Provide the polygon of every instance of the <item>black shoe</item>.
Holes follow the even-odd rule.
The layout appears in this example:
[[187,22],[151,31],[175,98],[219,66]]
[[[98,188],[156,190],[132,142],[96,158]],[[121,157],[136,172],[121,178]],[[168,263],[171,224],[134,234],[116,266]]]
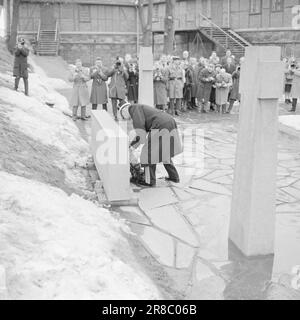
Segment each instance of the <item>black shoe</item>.
[[292,112],[296,112],[296,110],[291,109],[287,112],[291,112],[292,114]]
[[145,187],[147,187],[152,188],[156,186],[156,184],[149,184],[144,181],[140,181],[139,180],[138,185]]
[[166,177],[165,180],[169,182],[178,183],[180,183],[180,179],[172,179],[168,177]]

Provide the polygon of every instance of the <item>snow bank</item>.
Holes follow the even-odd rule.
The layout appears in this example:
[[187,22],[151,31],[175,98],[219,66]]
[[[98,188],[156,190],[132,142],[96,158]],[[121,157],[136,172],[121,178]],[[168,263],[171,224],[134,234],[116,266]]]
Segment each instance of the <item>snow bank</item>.
[[[71,119],[64,114],[70,114],[70,110],[67,99],[53,89],[47,82],[47,77],[42,70],[31,61],[31,64],[38,73],[31,73],[30,76],[29,86],[30,96],[26,97],[23,92],[17,92],[13,90],[13,78],[11,72],[4,73],[0,73],[0,80],[8,85],[0,87],[0,99],[13,107],[9,108],[4,107],[7,114],[11,122],[21,130],[26,135],[41,142],[46,145],[55,146],[60,152],[60,156],[55,164],[60,168],[64,170],[68,181],[74,185],[82,186],[85,185],[85,179],[75,170],[76,164],[84,164],[90,152],[89,147],[86,141],[82,139],[78,129]],[[55,102],[55,107],[51,108],[45,103],[50,94]],[[20,90],[23,84],[21,79],[20,84]]]
[[[127,241],[122,235],[121,230],[127,227],[112,217],[109,212],[75,195],[69,197],[60,189],[12,175],[0,171],[0,264],[6,268],[9,294],[11,299],[156,299],[160,298],[158,291],[147,277],[137,268],[132,265],[134,260]],[[119,256],[123,256],[127,259],[126,263],[120,260]]]
[[288,115],[286,116],[280,116],[279,119],[280,123],[293,129],[300,131],[300,115]]

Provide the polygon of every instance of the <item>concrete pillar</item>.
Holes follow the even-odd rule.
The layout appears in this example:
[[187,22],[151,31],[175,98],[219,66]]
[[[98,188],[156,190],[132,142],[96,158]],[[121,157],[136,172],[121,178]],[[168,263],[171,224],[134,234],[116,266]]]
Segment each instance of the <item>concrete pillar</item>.
[[139,103],[148,105],[154,107],[153,83],[153,59],[152,48],[150,47],[140,47],[139,62]]
[[278,120],[278,100],[282,95],[284,67],[281,61],[281,49],[277,47],[257,47],[253,46],[246,48],[245,61],[241,68],[240,90],[241,94],[241,100],[235,170],[230,227],[230,238],[237,247],[247,256],[274,254],[274,243],[276,196],[277,148]]
[[92,111],[92,123],[91,146],[92,153],[96,167],[105,191],[108,201],[113,202],[130,200],[132,196],[130,185],[129,147],[128,135],[112,118],[107,112],[102,110],[100,111]]

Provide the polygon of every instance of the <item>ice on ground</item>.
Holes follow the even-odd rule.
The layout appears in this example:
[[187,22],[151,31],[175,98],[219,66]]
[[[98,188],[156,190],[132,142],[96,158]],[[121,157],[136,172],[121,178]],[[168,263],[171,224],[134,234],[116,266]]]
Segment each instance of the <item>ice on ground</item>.
[[279,119],[280,123],[296,130],[300,131],[300,115],[287,115],[285,116],[280,116]]
[[59,189],[40,183],[6,173],[0,171],[0,264],[5,267],[7,275],[8,292],[11,299],[159,299],[160,295],[156,288],[137,266],[127,240],[122,234],[122,230],[126,232],[126,226],[112,217],[108,211],[98,207],[91,202],[85,200],[76,195],[69,196]]

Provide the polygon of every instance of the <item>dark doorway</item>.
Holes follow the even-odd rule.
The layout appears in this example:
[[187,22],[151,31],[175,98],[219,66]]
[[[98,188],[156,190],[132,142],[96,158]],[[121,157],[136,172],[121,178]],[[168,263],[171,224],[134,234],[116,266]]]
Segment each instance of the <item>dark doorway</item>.
[[55,30],[56,22],[54,14],[54,8],[53,4],[48,3],[41,5],[41,26],[42,30]]

